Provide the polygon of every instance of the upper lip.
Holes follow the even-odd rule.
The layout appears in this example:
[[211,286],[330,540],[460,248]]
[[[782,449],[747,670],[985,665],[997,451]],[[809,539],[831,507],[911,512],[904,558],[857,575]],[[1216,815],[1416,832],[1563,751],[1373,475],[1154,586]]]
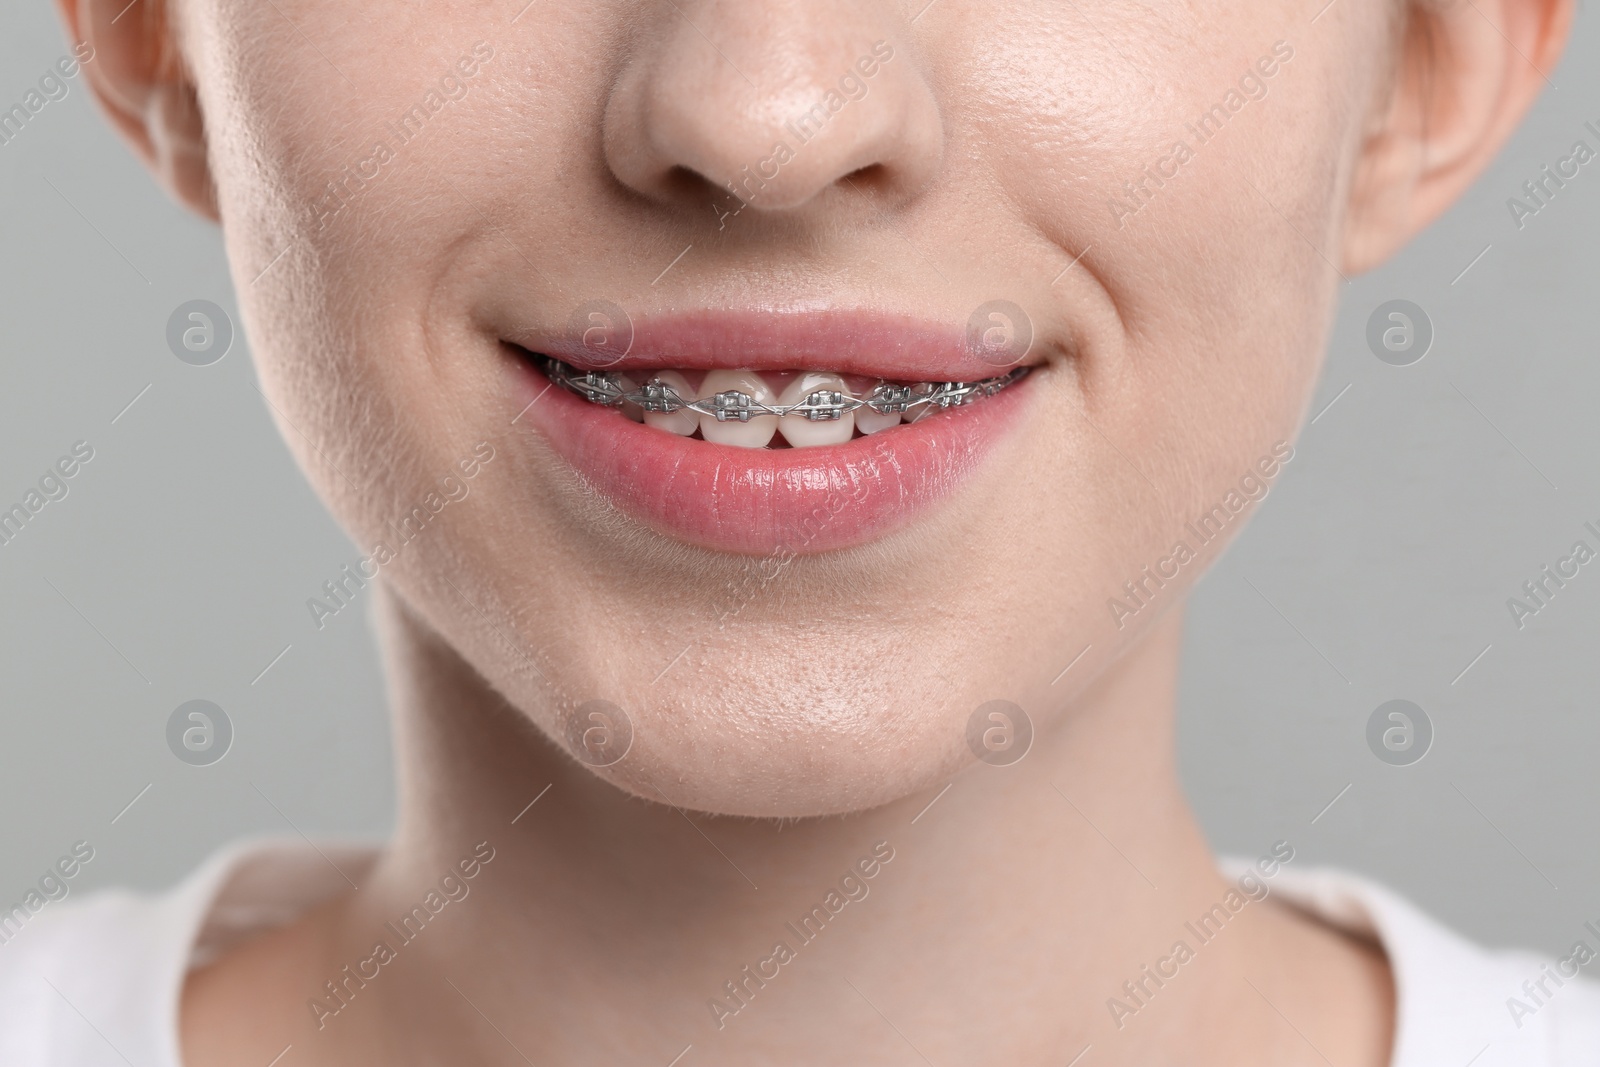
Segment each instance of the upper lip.
[[965,324],[938,324],[912,315],[850,309],[818,311],[714,310],[643,314],[626,313],[624,322],[612,323],[603,343],[586,345],[577,326],[512,330],[502,339],[525,349],[547,355],[581,369],[625,372],[675,368],[684,369],[813,370],[905,381],[924,380],[973,381],[1002,375],[1016,365],[1035,365],[1043,360],[1039,339],[1018,363],[997,363],[968,348]]

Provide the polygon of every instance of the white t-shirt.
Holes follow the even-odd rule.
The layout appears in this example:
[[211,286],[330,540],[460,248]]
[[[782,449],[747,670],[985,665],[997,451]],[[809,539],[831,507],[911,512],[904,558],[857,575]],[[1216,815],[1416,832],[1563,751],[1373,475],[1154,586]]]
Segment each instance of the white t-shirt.
[[[359,881],[377,855],[371,845],[309,846],[297,840],[241,842],[216,855],[175,889],[154,897],[113,890],[45,906],[0,948],[0,1065],[17,1067],[179,1067],[178,1012],[185,974],[255,933],[290,920],[348,885],[330,861]],[[1555,963],[1529,953],[1484,951],[1433,921],[1400,897],[1372,883],[1333,869],[1282,870],[1269,882],[1273,894],[1336,927],[1377,941],[1388,955],[1398,991],[1394,1067],[1600,1067],[1600,986],[1584,978],[1568,978]],[[1585,930],[1577,937],[1596,947],[1600,938]]]

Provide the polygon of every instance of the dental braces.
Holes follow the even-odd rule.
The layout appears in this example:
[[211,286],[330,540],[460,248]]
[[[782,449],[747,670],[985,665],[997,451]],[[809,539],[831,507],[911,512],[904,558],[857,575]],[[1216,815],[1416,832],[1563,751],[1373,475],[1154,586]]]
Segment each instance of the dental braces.
[[596,371],[582,371],[547,356],[535,356],[536,363],[551,381],[597,405],[616,407],[630,402],[648,412],[670,412],[685,410],[714,417],[719,422],[734,421],[745,422],[757,416],[799,416],[811,421],[837,421],[844,413],[866,408],[879,414],[908,413],[919,407],[943,409],[961,406],[995,394],[1025,376],[1031,367],[1016,367],[1006,374],[971,382],[922,382],[911,384],[879,383],[866,398],[831,389],[816,389],[793,405],[767,405],[740,390],[727,390],[694,401],[685,400],[668,383],[652,378],[633,392],[627,392],[620,374]]

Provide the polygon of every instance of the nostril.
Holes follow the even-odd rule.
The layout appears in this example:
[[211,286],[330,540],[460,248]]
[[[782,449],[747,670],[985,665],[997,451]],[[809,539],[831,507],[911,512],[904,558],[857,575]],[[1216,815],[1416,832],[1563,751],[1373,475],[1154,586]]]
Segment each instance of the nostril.
[[681,197],[699,196],[718,188],[715,182],[691,168],[683,165],[674,165],[663,175],[663,182],[668,192]]
[[892,180],[889,168],[881,163],[874,163],[859,168],[843,176],[842,180],[844,184],[863,191],[874,191],[888,187]]
[[[709,198],[714,205],[726,202],[754,207],[775,206],[764,202],[763,193],[769,192],[770,180],[778,178],[780,173],[771,173],[759,178],[747,172],[742,182],[721,184],[691,166],[675,165],[662,172],[660,179],[660,192],[681,204],[688,204]],[[889,191],[897,179],[894,169],[881,163],[872,163],[844,174],[836,183],[860,193],[873,194]]]

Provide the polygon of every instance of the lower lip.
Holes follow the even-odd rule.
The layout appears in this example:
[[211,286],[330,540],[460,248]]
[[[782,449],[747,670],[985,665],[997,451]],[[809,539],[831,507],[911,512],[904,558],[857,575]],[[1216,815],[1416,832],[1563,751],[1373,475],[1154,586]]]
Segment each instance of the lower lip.
[[779,553],[809,554],[857,546],[903,527],[927,511],[977,471],[990,451],[1016,424],[1030,384],[1041,375],[1038,370],[992,396],[837,445],[779,449],[740,448],[682,437],[629,420],[620,411],[593,404],[555,385],[524,359],[516,358],[525,419],[540,429],[558,454],[591,486],[622,512],[663,535],[716,551],[764,555]]

